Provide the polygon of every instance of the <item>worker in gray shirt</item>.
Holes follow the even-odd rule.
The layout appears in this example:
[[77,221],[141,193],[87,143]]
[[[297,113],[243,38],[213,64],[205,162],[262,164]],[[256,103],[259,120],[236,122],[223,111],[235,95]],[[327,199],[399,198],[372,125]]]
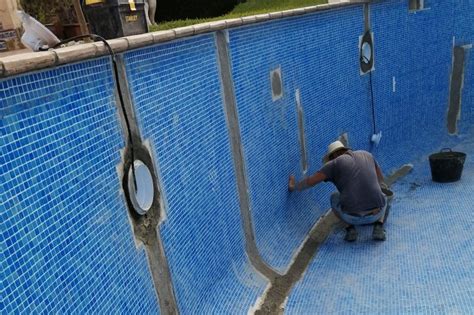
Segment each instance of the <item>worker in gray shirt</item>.
[[296,190],[300,191],[318,184],[324,181],[329,181],[335,184],[339,192],[333,193],[331,197],[331,206],[334,213],[343,221],[348,224],[346,231],[345,240],[351,242],[357,240],[357,231],[354,225],[361,225],[374,224],[372,236],[374,240],[385,241],[386,237],[386,233],[383,225],[386,218],[387,203],[388,205],[387,197],[382,191],[382,186],[387,192],[384,182],[382,171],[373,157],[372,154],[366,151],[353,151],[349,148],[345,147],[341,141],[335,141],[329,145],[327,153],[323,159],[324,165],[318,172],[306,178],[300,182],[296,182],[294,175],[290,176],[289,185],[289,190],[292,191]]

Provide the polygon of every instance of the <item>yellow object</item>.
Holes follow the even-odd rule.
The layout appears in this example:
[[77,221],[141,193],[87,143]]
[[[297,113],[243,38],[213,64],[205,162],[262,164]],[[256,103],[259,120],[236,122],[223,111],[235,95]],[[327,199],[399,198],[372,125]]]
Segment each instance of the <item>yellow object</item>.
[[136,8],[134,0],[129,0],[128,2],[129,2],[131,12],[132,11],[136,11]]
[[99,3],[103,3],[106,1],[104,0],[86,0],[85,3],[86,5],[90,5]]
[[129,15],[125,16],[125,21],[129,23],[131,22],[135,22],[138,21],[138,15],[134,14],[136,15]]

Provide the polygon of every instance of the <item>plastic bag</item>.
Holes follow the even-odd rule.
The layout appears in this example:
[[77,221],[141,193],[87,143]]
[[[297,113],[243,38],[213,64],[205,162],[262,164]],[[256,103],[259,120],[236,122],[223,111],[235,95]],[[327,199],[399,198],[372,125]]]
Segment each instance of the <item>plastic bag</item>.
[[53,47],[59,43],[60,41],[52,32],[39,22],[35,19],[26,13],[22,11],[17,11],[18,16],[22,22],[25,32],[21,38],[21,42],[26,46],[30,48],[34,51],[38,51],[45,46],[49,47]]

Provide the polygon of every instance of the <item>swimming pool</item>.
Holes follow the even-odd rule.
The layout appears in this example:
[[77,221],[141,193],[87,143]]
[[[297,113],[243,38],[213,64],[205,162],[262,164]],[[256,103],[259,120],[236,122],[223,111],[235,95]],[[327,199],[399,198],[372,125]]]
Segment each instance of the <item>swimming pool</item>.
[[[0,58],[2,78],[0,82],[0,156],[1,274],[1,312],[154,313],[170,311],[165,306],[174,303],[181,313],[245,313],[258,307],[272,278],[286,273],[313,226],[329,207],[328,197],[333,188],[330,184],[296,195],[289,195],[286,186],[289,173],[300,178],[319,169],[327,144],[344,134],[353,148],[371,150],[387,174],[408,162],[415,165],[414,173],[396,186],[398,198],[389,228],[389,241],[375,247],[369,241],[343,247],[337,229],[317,254],[306,274],[290,294],[285,310],[290,313],[321,311],[342,313],[348,310],[394,312],[469,311],[469,296],[460,295],[458,301],[445,291],[457,284],[461,291],[473,275],[454,259],[459,247],[447,248],[440,239],[426,248],[426,258],[415,257],[424,239],[408,243],[417,230],[409,221],[419,221],[425,240],[437,236],[436,231],[423,224],[434,223],[456,235],[457,245],[472,253],[472,243],[461,240],[465,226],[448,225],[436,216],[429,221],[419,214],[430,211],[441,215],[460,193],[451,186],[432,186],[427,179],[426,156],[446,145],[459,147],[472,154],[473,97],[473,5],[472,0],[433,2],[418,11],[409,10],[409,1],[388,0],[369,3],[345,3],[212,24],[208,32],[185,38],[189,28],[112,41],[118,55],[119,85],[115,80],[114,66],[99,44],[84,45],[73,59],[69,51],[46,52],[28,57]],[[157,227],[149,228],[147,217],[130,210],[123,182],[132,147],[148,156],[155,178]],[[371,74],[360,74],[360,39],[369,28],[373,34],[375,63]],[[396,273],[387,273],[381,278],[372,277],[367,269],[361,279],[350,277],[374,256],[379,264],[398,270],[404,283],[395,286]],[[463,217],[470,202],[465,194],[456,204],[456,218]],[[472,163],[469,159],[459,189],[468,189]],[[446,113],[454,107],[452,122],[458,131],[449,136]],[[157,231],[155,248],[142,235]],[[437,258],[438,267],[429,269],[425,266],[431,256]],[[383,132],[379,146],[370,141],[373,134]],[[385,308],[369,299],[377,293]],[[454,76],[454,65],[461,66],[462,75]],[[455,47],[462,51],[462,59],[454,58]],[[401,260],[416,267],[412,270],[400,265]],[[331,286],[339,276],[344,287]],[[460,98],[451,97],[457,85]],[[430,200],[438,200],[442,207],[436,208]],[[446,250],[446,260],[437,254]],[[343,298],[347,303],[331,305]],[[333,299],[335,289],[341,298]],[[429,283],[437,288],[428,292]]]

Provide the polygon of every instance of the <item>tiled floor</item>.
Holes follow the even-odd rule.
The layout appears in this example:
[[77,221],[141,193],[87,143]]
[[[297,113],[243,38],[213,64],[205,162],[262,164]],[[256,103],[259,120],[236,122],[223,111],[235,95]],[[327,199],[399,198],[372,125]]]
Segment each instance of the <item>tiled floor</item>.
[[284,311],[289,314],[474,314],[474,157],[474,139],[473,134],[453,149],[468,153],[461,182],[446,184],[432,183],[427,155],[415,163],[413,172],[393,187],[396,194],[387,226],[388,238],[386,242],[378,243],[371,240],[371,227],[360,228],[358,241],[352,244],[342,241],[344,232],[339,230],[332,234],[317,254],[302,279],[296,284],[289,298]]

